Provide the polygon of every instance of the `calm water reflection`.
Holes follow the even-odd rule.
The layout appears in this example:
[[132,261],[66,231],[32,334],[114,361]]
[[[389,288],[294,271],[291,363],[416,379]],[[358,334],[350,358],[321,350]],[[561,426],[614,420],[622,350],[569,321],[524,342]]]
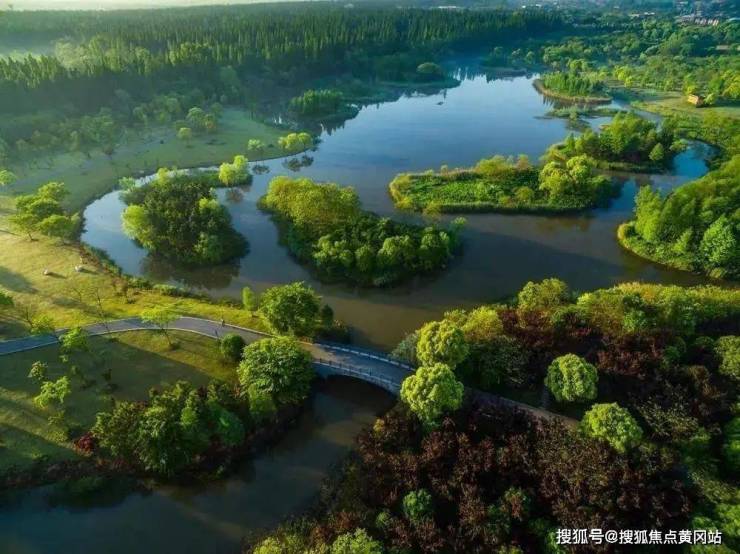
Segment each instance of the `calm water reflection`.
[[[614,239],[616,226],[630,216],[637,185],[628,175],[620,196],[608,210],[594,210],[584,215],[555,217],[470,214],[464,236],[465,252],[452,268],[433,279],[421,280],[390,290],[365,290],[319,283],[279,245],[274,224],[255,207],[271,178],[280,174],[301,175],[356,187],[365,208],[398,218],[415,217],[395,211],[387,192],[387,184],[398,172],[420,170],[441,165],[466,166],[493,154],[515,155],[526,152],[533,160],[568,133],[565,120],[543,118],[550,106],[531,86],[532,77],[488,81],[484,76],[464,77],[460,86],[431,96],[412,96],[362,109],[358,116],[331,133],[325,133],[311,165],[292,173],[279,159],[267,163],[271,173],[255,176],[253,185],[238,195],[224,191],[218,192],[232,213],[236,227],[250,239],[251,252],[236,265],[189,271],[149,257],[120,232],[121,203],[116,192],[99,199],[86,210],[85,242],[108,251],[127,273],[206,290],[217,296],[237,296],[245,284],[259,291],[273,285],[305,279],[333,306],[338,316],[352,326],[357,342],[390,348],[402,335],[453,306],[471,306],[509,296],[529,280],[555,276],[567,281],[574,289],[587,290],[629,280],[640,280],[692,284],[702,281],[700,277],[661,268],[622,251]],[[706,173],[702,144],[679,155],[670,174],[639,177],[641,185],[648,181],[666,190]],[[591,123],[597,125],[607,121],[599,118]]]
[[235,554],[244,535],[273,527],[286,518],[304,509],[319,491],[322,481],[353,445],[356,435],[390,407],[393,400],[388,393],[363,382],[337,379],[321,386],[312,403],[295,428],[273,448],[256,458],[229,479],[197,487],[162,487],[148,494],[132,494],[115,504],[80,508],[50,507],[47,500],[49,488],[41,488],[0,500],[0,551],[4,554],[130,554],[134,553]]

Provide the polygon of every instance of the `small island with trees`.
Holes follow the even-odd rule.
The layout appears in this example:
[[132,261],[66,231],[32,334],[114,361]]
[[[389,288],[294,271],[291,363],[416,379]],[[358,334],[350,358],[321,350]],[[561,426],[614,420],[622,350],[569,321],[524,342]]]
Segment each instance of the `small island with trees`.
[[386,286],[416,275],[438,271],[447,266],[458,245],[458,230],[462,222],[457,221],[447,230],[401,223],[362,210],[356,192],[350,187],[341,187],[335,184],[318,184],[306,178],[277,177],[271,181],[267,193],[260,201],[260,207],[273,214],[281,230],[282,240],[298,259],[311,265],[322,278],[331,281],[340,280],[367,286]]
[[244,255],[247,250],[247,240],[232,227],[230,214],[217,200],[212,189],[220,183],[226,186],[233,186],[248,180],[243,157],[238,157],[234,164],[223,164],[218,173],[184,172],[161,170],[151,182],[138,186],[129,184],[121,194],[127,206],[122,215],[124,232],[153,254],[195,266],[218,264],[234,260]]
[[429,213],[440,212],[535,212],[550,213],[585,209],[606,202],[612,194],[613,186],[610,179],[596,172],[597,162],[587,155],[578,155],[566,160],[555,159],[540,168],[533,166],[526,156],[521,156],[515,161],[499,156],[481,160],[473,168],[449,170],[445,168],[441,172],[408,173],[397,175],[389,185],[390,194],[398,208]]
[[544,74],[533,82],[534,87],[543,95],[557,100],[583,104],[605,104],[611,102],[612,98],[608,95],[606,86],[602,80],[587,73],[572,71],[563,72],[558,71]]
[[740,155],[736,155],[727,162],[698,180],[683,185],[665,197],[648,186],[641,188],[636,198],[635,219],[619,226],[617,235],[620,244],[628,250],[653,261],[683,270],[701,272],[717,278],[735,279],[740,278],[740,229],[738,221],[740,206],[740,187],[738,183],[740,172]]

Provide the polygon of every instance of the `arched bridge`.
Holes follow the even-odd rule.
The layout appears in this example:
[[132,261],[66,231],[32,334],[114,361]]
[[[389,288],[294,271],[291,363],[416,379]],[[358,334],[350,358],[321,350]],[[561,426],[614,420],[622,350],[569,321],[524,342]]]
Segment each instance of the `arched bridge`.
[[[402,381],[414,371],[413,367],[393,359],[380,352],[337,343],[321,342],[312,343],[304,342],[303,346],[310,352],[317,373],[323,377],[337,375],[355,378],[371,383],[388,391],[395,395],[399,394]],[[228,333],[238,334],[248,343],[272,336],[263,332],[206,319],[182,316],[168,326],[168,330],[177,330],[195,333],[217,339]],[[524,410],[538,417],[561,420],[567,427],[572,427],[576,424],[575,420],[544,410],[495,395],[468,388],[468,393],[478,401],[492,405],[512,407]],[[89,335],[102,335],[140,330],[157,330],[157,327],[138,318],[124,319],[92,324],[82,327]],[[67,330],[61,329],[54,335],[31,336],[0,342],[0,356],[56,344],[59,336]]]

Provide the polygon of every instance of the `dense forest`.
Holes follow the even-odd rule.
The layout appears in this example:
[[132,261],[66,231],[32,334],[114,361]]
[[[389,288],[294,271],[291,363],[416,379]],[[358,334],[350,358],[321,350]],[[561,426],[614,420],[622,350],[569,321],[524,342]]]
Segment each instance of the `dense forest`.
[[[37,34],[43,37],[56,33],[73,38],[58,41],[54,55],[28,56],[23,59],[0,58],[0,110],[13,115],[0,124],[0,158],[17,155],[28,143],[45,146],[47,129],[52,125],[83,128],[82,114],[108,116],[101,128],[111,128],[111,120],[120,124],[140,122],[147,105],[157,96],[189,95],[181,110],[204,106],[204,101],[253,105],[268,98],[270,85],[297,83],[320,76],[347,72],[356,76],[396,78],[405,54],[474,50],[494,43],[510,41],[520,35],[534,36],[560,28],[564,24],[557,13],[538,10],[441,12],[425,10],[372,9],[347,9],[328,5],[323,9],[299,6],[237,6],[206,10],[165,10],[153,12],[83,13],[74,15],[50,12],[31,18],[22,13],[8,13],[0,21],[0,34]],[[69,139],[62,133],[56,133],[66,143]],[[420,62],[412,60],[412,72]]]

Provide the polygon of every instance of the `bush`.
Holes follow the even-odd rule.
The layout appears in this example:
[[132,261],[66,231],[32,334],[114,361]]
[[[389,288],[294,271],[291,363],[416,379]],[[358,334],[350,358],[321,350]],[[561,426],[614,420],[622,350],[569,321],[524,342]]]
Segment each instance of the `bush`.
[[423,365],[443,364],[453,369],[467,357],[469,349],[462,331],[458,326],[447,320],[429,322],[421,328],[416,349],[416,356]]
[[401,398],[425,425],[430,427],[435,425],[444,413],[458,409],[462,403],[464,388],[462,384],[458,381],[450,368],[442,363],[428,366],[421,366],[410,376],[403,381],[400,393]]
[[263,339],[248,345],[243,351],[243,358],[237,369],[237,376],[242,389],[246,391],[258,390],[270,395],[277,406],[300,403],[308,396],[311,382],[315,375],[311,362],[311,356],[295,340],[285,337]]
[[603,440],[613,447],[618,452],[623,453],[635,446],[642,440],[642,430],[628,411],[615,403],[608,404],[594,404],[591,409],[584,414],[580,427],[587,436]]
[[740,337],[736,336],[725,336],[720,338],[716,341],[715,350],[720,359],[719,369],[720,373],[736,381],[740,381]]
[[405,495],[403,499],[403,511],[405,516],[412,521],[418,521],[433,514],[433,500],[431,494],[425,489],[414,490]]
[[597,395],[598,374],[596,368],[581,358],[573,354],[569,354],[556,358],[549,367],[545,380],[545,384],[558,402],[582,402],[595,399]]
[[241,358],[245,343],[244,339],[239,335],[232,333],[228,333],[221,338],[219,342],[219,349],[222,356],[227,360],[234,362],[238,362]]

